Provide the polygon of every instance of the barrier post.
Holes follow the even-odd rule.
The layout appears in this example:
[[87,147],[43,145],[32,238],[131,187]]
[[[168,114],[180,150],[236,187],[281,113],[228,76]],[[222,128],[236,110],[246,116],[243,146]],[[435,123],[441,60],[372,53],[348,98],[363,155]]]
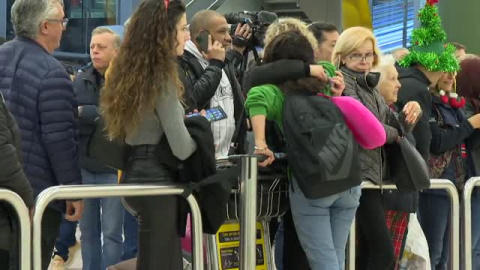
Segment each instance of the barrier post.
[[[166,186],[152,185],[80,185],[76,186],[57,186],[49,188],[40,193],[37,198],[33,223],[33,259],[34,261],[33,270],[41,270],[41,225],[44,212],[49,203],[55,200],[72,199],[82,199],[112,197],[124,197],[147,196],[161,195],[165,196],[172,195],[180,195],[184,192],[184,187],[179,185]],[[193,228],[193,269],[198,270],[202,270],[204,265],[203,260],[203,252],[202,225],[200,209],[194,197],[191,195],[185,199],[190,204]]]
[[464,246],[465,264],[465,269],[473,269],[472,266],[472,222],[471,199],[472,193],[475,187],[480,185],[480,177],[473,177],[468,180],[465,185],[463,195],[464,211],[463,215],[464,219],[463,229],[464,237],[464,243],[463,248]]
[[241,205],[240,209],[241,213],[240,220],[240,270],[250,270],[255,269],[256,265],[256,224],[257,202],[257,157],[255,156],[245,155],[241,157],[241,165],[240,192],[240,201]]
[[[451,211],[450,218],[450,258],[451,270],[458,270],[460,266],[460,253],[459,249],[460,245],[459,241],[460,237],[460,219],[459,196],[456,187],[450,180],[432,179],[430,189],[441,189],[446,190],[450,198]],[[352,223],[351,234],[349,241],[349,250],[348,263],[349,263],[348,270],[355,270],[355,223]],[[368,181],[362,182],[362,189],[396,189],[395,184],[389,184],[380,186]],[[353,237],[351,236],[353,231]]]
[[355,270],[356,249],[356,219],[354,218],[351,226],[350,231],[348,243],[348,254],[347,261],[348,267],[346,267],[346,269],[351,270]]
[[9,190],[5,189],[0,189],[0,199],[12,205],[16,212],[18,216],[20,229],[20,240],[19,245],[20,250],[19,259],[20,265],[22,270],[31,270],[31,230],[30,223],[29,210],[19,195]]

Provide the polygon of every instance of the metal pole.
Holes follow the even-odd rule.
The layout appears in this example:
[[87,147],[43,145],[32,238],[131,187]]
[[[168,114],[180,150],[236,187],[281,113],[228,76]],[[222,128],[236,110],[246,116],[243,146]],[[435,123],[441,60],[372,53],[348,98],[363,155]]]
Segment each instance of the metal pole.
[[460,249],[460,208],[459,197],[457,189],[455,185],[451,181],[447,180],[443,180],[444,182],[443,184],[439,184],[439,188],[446,189],[448,193],[451,200],[451,214],[450,219],[451,224],[450,233],[450,241],[451,239],[450,245],[451,269],[456,270],[460,269],[460,252],[459,247]]
[[480,185],[480,177],[475,177],[468,180],[465,185],[464,190],[463,196],[464,208],[464,222],[463,226],[464,230],[464,239],[465,269],[472,269],[472,227],[471,196],[474,188]]
[[20,233],[20,265],[22,270],[31,270],[31,233],[29,211],[22,199],[19,195],[9,190],[4,189],[0,189],[0,199],[12,205],[17,213],[19,219]]
[[[57,186],[49,188],[40,193],[37,198],[33,223],[33,248],[34,270],[41,270],[41,226],[43,214],[49,203],[55,200],[66,199],[81,199],[111,197],[124,197],[147,196],[161,195],[165,196],[170,195],[181,195],[185,189],[181,186],[177,185],[173,186],[145,185],[79,185],[77,186]],[[200,210],[198,205],[194,197],[191,195],[186,199],[191,208],[193,231],[193,269],[202,270],[204,265],[203,260],[202,225]]]
[[255,269],[256,265],[256,223],[257,201],[257,156],[241,156],[241,162],[242,166],[241,169],[240,198],[241,207],[240,228],[240,270],[250,270]]
[[355,270],[356,249],[356,221],[354,217],[350,230],[349,240],[348,245],[349,243],[348,250],[348,259],[347,261],[349,270]]
[[216,234],[214,235],[206,235],[207,251],[208,257],[207,255],[207,260],[208,270],[218,270],[219,268],[218,248],[216,244]]
[[262,219],[262,224],[264,231],[264,240],[265,250],[264,259],[267,265],[267,270],[273,270],[277,269],[274,266],[275,264],[273,255],[272,250],[272,244],[270,241],[270,236],[269,219],[265,218]]
[[[451,239],[450,246],[450,261],[452,270],[458,270],[459,268],[460,257],[459,246],[460,246],[459,239],[460,231],[459,233],[460,225],[459,221],[460,219],[459,200],[459,196],[457,190],[455,186],[451,181],[447,180],[436,179],[432,179],[430,189],[441,189],[446,190],[449,195],[451,203],[451,210],[450,223],[451,221],[450,234]],[[355,238],[349,240],[349,263],[348,270],[355,270],[355,251],[354,253]],[[393,184],[388,184],[380,186],[373,183],[374,182],[366,181],[362,183],[362,189],[396,189],[396,186]],[[351,233],[355,229],[351,228]],[[354,222],[351,226],[355,226]],[[353,257],[352,254],[352,249],[353,251]]]

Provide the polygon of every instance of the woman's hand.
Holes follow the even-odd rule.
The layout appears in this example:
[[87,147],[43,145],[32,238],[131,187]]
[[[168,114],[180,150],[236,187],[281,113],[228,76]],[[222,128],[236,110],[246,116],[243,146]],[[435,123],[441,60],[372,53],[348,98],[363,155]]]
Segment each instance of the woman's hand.
[[265,146],[255,146],[255,149],[254,154],[258,155],[262,155],[267,157],[266,161],[260,162],[257,164],[261,167],[266,167],[272,164],[275,160],[274,154],[269,148],[268,150],[268,146],[264,145]]
[[418,102],[414,101],[409,101],[404,107],[403,111],[405,114],[406,118],[406,122],[410,123],[411,124],[417,123],[422,113],[421,107],[420,106]]
[[311,77],[315,77],[322,81],[326,82],[328,81],[328,77],[326,73],[325,72],[324,68],[320,65],[310,65],[310,75]]
[[334,96],[341,96],[345,88],[345,84],[342,72],[336,71],[336,74],[337,76],[331,78],[331,81],[330,81],[332,88],[331,88],[333,97]]
[[205,110],[201,110],[200,112],[196,109],[194,110],[192,111],[194,112],[190,112],[186,115],[183,117],[186,118],[190,117],[194,114],[199,114],[201,116],[206,117],[206,112]]

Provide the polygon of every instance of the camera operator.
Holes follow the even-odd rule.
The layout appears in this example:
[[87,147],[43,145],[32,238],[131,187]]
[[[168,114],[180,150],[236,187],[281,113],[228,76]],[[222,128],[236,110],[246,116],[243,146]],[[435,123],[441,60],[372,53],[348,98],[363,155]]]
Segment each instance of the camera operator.
[[[230,27],[224,16],[213,10],[204,10],[195,14],[190,25],[190,32],[192,39],[186,43],[184,55],[180,59],[179,63],[182,70],[180,77],[185,87],[187,111],[208,109],[219,106],[226,112],[227,119],[213,122],[212,126],[217,157],[236,152],[240,153],[244,152],[244,141],[246,133],[246,120],[244,110],[245,97],[235,74],[235,65],[242,61],[242,54],[246,47],[233,46],[233,49],[229,49],[232,45],[232,38],[230,34]],[[251,37],[250,28],[246,23],[241,27],[237,27],[235,34],[247,39]]]

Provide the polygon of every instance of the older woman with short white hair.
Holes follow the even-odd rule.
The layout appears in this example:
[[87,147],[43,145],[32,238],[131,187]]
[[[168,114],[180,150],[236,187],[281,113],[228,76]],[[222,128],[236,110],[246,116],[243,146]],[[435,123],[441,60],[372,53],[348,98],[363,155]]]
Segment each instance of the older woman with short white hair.
[[400,90],[401,85],[398,79],[398,73],[395,67],[395,59],[393,55],[387,54],[389,55],[384,55],[380,58],[379,65],[373,70],[380,73],[380,78],[377,87],[380,93],[383,97],[385,99],[385,103],[390,106],[394,104],[397,100],[398,94],[399,88]]
[[[397,265],[401,257],[402,248],[406,239],[406,230],[409,219],[409,213],[415,213],[418,206],[418,192],[404,192],[389,190],[383,191],[383,199],[386,221],[393,244],[395,256],[395,260]],[[394,111],[397,110],[394,104],[397,100],[398,95],[401,85],[398,79],[398,73],[395,67],[395,56],[388,54],[380,57],[379,65],[373,70],[380,73],[380,79],[377,88],[384,99],[386,104]],[[414,139],[412,135],[408,135],[409,140],[414,144]]]

